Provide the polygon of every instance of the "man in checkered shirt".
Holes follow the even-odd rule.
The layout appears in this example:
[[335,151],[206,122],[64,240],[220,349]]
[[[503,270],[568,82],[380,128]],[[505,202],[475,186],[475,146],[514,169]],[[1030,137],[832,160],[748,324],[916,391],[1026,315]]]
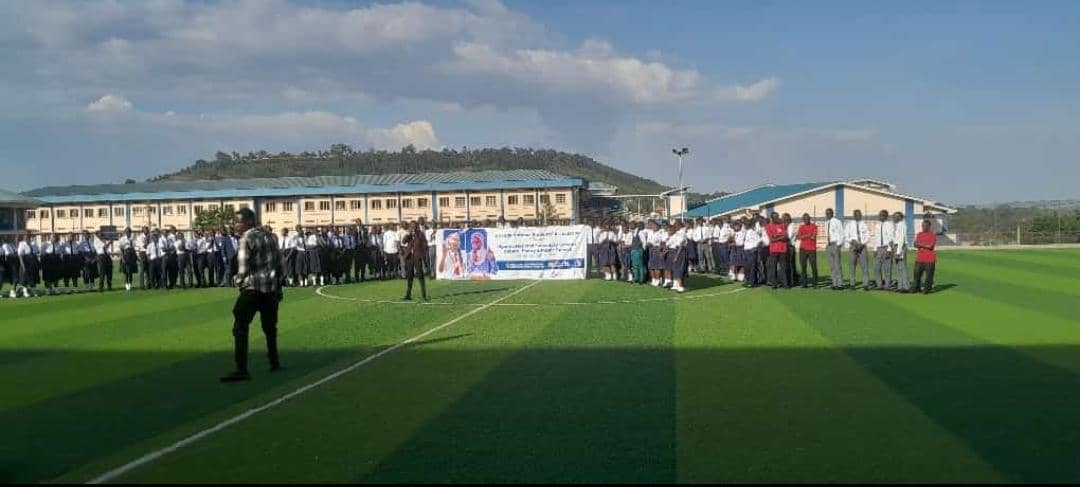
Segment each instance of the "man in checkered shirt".
[[266,339],[270,370],[274,372],[281,369],[277,346],[277,324],[279,304],[283,298],[281,282],[284,277],[279,250],[273,235],[256,226],[254,211],[244,208],[236,212],[234,223],[235,230],[242,234],[238,247],[236,282],[240,292],[233,310],[234,322],[233,334],[235,342],[234,355],[236,371],[221,378],[221,382],[235,382],[251,380],[247,365],[249,326],[256,313],[260,314],[262,328]]

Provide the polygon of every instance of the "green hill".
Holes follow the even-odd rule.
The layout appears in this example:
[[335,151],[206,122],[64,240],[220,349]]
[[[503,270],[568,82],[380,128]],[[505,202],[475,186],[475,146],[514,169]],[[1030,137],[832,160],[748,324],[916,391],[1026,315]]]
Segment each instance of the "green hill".
[[356,151],[343,144],[334,144],[328,151],[270,154],[264,151],[246,154],[218,152],[214,160],[200,160],[176,172],[152,179],[152,181],[177,181],[235,178],[368,174],[379,174],[524,169],[541,169],[590,181],[607,183],[618,187],[619,194],[654,194],[671,189],[654,181],[631,174],[600,163],[587,156],[551,150],[517,148],[444,150],[439,151],[427,150],[419,151],[407,146],[398,152],[376,151]]

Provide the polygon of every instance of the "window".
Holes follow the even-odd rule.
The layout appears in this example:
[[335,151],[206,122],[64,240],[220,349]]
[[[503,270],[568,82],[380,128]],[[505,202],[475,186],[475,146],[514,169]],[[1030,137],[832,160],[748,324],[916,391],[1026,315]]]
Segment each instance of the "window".
[[386,199],[386,208],[389,209],[393,209],[397,208],[397,200],[395,199]]
[[283,202],[282,205],[282,211],[285,212],[289,212],[293,211],[293,203],[291,202]]
[[336,211],[337,210],[345,210],[346,208],[346,202],[341,200],[339,200],[334,202]]
[[561,194],[555,194],[555,202],[558,204],[565,204],[566,202],[566,194],[559,193]]
[[249,204],[247,203],[241,203],[239,206],[240,209],[249,209]]
[[497,204],[497,197],[495,196],[486,196],[485,199],[485,206],[492,207],[496,206]]
[[115,217],[120,217],[124,216],[125,209],[121,207],[114,207],[113,209],[113,213]]
[[[132,212],[133,216],[141,216],[143,212],[143,208],[141,207],[133,207]],[[196,206],[196,213],[200,213],[202,210],[201,206]]]
[[73,208],[69,212],[69,217],[73,220],[77,219],[79,218],[79,214],[78,210]]
[[277,211],[276,208],[276,203],[265,203],[264,206],[264,212],[269,213],[273,213]]
[[[196,215],[197,215],[201,214],[204,210],[202,205],[194,205],[193,210]],[[136,207],[134,212],[136,216],[137,215],[140,214],[140,209]]]
[[182,205],[177,205],[176,209],[178,214],[182,215],[186,215],[187,213],[187,205],[180,204]]
[[330,209],[330,202],[328,201],[320,201],[319,204],[319,210],[322,211],[329,211]]
[[414,200],[411,198],[404,198],[401,200],[401,204],[402,208],[413,208],[414,206]]
[[350,209],[353,210],[358,210],[362,209],[362,200],[358,200],[354,199],[355,200],[350,200]]
[[36,219],[37,215],[37,212],[33,210],[27,210],[26,215],[27,220],[31,220]]
[[100,218],[107,218],[109,214],[108,209],[109,208],[99,208],[97,212],[97,216]]
[[173,206],[169,205],[167,205],[162,207],[162,215],[169,216],[173,215]]
[[511,195],[507,197],[507,204],[513,206],[515,206],[519,204],[519,197],[516,195]]
[[529,194],[525,194],[527,195],[523,195],[523,201],[525,205],[534,205],[535,203],[535,195]]
[[315,203],[313,202],[304,202],[304,211],[307,212],[311,212],[315,211]]
[[45,219],[49,218],[49,211],[47,210],[42,210],[38,213],[40,213],[40,217],[41,219]]
[[428,198],[417,198],[417,206],[420,208],[427,208],[428,206]]
[[224,207],[224,209],[230,213],[234,212],[234,208],[235,208],[233,204],[225,204]]
[[[157,208],[152,206],[148,206],[150,207],[147,207],[147,212],[150,214],[156,214],[157,212]],[[214,207],[212,206],[211,206],[212,208]]]
[[450,205],[450,198],[448,197],[439,197],[438,203],[440,207],[449,207]]
[[458,208],[464,208],[466,205],[466,198],[464,197],[455,197],[455,202],[454,206]]
[[86,218],[92,218],[93,216],[93,210],[91,209],[84,209],[83,212],[83,217]]
[[480,206],[481,202],[481,198],[478,196],[473,196],[471,197],[470,198],[470,206]]
[[66,218],[66,211],[64,210],[56,210],[56,218]]
[[381,210],[382,208],[382,200],[378,199],[374,199],[370,201],[370,209],[375,210]]
[[547,194],[544,194],[540,195],[540,200],[541,204],[548,204],[550,201],[550,196]]

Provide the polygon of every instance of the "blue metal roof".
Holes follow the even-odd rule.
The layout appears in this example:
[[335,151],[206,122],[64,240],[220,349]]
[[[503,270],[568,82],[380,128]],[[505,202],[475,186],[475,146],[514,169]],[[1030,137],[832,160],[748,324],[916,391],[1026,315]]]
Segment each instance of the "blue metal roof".
[[335,176],[236,179],[57,187],[47,187],[25,193],[47,204],[194,199],[216,199],[386,193],[513,189],[567,187],[582,187],[586,184],[581,178],[572,178],[541,170],[511,170],[505,171]]
[[40,205],[42,201],[13,192],[0,189],[0,205],[12,207],[31,207]]
[[747,191],[718,198],[688,210],[685,214],[686,218],[709,217],[716,215],[728,213],[746,207],[757,207],[769,201],[780,199],[836,183],[837,182],[815,182],[783,185],[769,185],[760,187]]

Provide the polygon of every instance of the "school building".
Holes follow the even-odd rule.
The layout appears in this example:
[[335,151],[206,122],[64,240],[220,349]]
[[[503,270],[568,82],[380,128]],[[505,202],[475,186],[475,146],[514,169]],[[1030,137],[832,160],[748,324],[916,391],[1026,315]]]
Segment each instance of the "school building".
[[346,225],[361,220],[367,225],[381,225],[419,220],[454,222],[495,220],[503,216],[508,222],[519,218],[578,221],[579,203],[586,184],[583,180],[540,170],[511,170],[505,171],[235,179],[55,187],[42,188],[19,195],[27,201],[17,208],[13,230],[25,229],[40,235],[98,230],[102,226],[138,229],[142,227],[193,230],[199,212],[223,207],[229,210],[252,208],[260,221],[278,231],[283,227]]
[[41,201],[16,193],[0,189],[0,238],[11,237],[24,233],[26,229],[26,217],[29,211],[35,210],[42,205]]
[[[875,231],[880,210],[887,210],[891,215],[897,212],[904,214],[909,240],[913,240],[923,216],[929,214],[933,216],[934,230],[940,233],[948,226],[948,217],[958,210],[926,198],[900,193],[895,185],[884,181],[868,179],[845,181],[817,182],[780,185],[769,184],[714,199],[687,211],[684,215],[689,218],[707,218],[728,216],[735,218],[757,214],[767,215],[773,212],[790,214],[794,221],[801,221],[802,214],[809,214],[815,222],[825,222],[825,210],[832,208],[838,217],[850,219],[855,210],[860,210],[871,231]],[[826,239],[824,225],[819,225],[819,246],[824,247]]]

